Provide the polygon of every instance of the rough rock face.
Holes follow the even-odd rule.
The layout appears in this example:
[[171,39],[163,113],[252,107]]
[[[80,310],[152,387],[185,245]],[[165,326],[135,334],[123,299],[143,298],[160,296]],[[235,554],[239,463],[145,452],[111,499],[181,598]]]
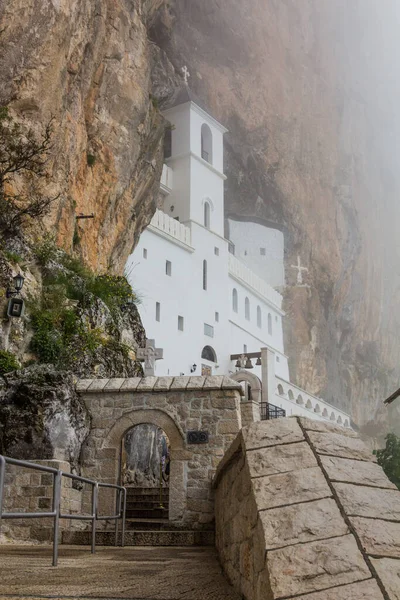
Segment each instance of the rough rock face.
[[[396,275],[400,257],[396,224],[400,221],[398,195],[400,185],[393,141],[398,135],[398,97],[391,58],[396,55],[398,4],[388,0],[384,9],[374,0],[310,0],[295,2],[288,0],[246,0],[192,2],[176,0],[163,9],[150,34],[176,68],[187,65],[191,74],[189,84],[206,106],[231,132],[226,136],[227,212],[255,216],[275,223],[285,231],[286,288],[284,292],[287,315],[285,349],[291,360],[291,376],[299,385],[350,411],[357,424],[367,421],[388,392],[396,388],[400,374],[399,315],[399,281]],[[307,270],[302,272],[302,285],[297,282],[297,258]]]
[[[134,484],[135,486],[156,487],[160,485],[160,464],[163,455],[165,458],[168,454],[168,440],[163,430],[156,426],[149,423],[144,423],[133,428],[125,434],[122,461],[123,459],[123,472],[124,484]],[[166,474],[162,479],[162,484],[166,485],[168,478]],[[164,473],[166,464],[164,460],[163,469]]]
[[21,459],[55,459],[68,461],[73,469],[78,468],[82,444],[89,433],[90,425],[90,417],[84,403],[75,391],[75,384],[71,373],[57,371],[52,367],[43,365],[26,369],[6,378],[0,391],[0,454]]
[[[0,104],[7,104],[23,122],[37,130],[54,116],[53,156],[49,166],[48,192],[59,198],[47,223],[49,229],[56,228],[58,241],[69,251],[78,237],[83,258],[95,269],[104,270],[110,266],[117,272],[122,272],[127,258],[138,237],[154,213],[162,164],[163,120],[150,98],[152,50],[147,37],[147,26],[163,0],[34,0],[6,0],[0,4]],[[95,219],[76,221],[74,215],[93,214]]]

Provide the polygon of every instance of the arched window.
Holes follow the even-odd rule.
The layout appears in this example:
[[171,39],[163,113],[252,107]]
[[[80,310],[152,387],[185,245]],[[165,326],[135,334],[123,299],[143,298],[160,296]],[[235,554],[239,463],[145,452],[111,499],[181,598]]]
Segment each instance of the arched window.
[[293,401],[294,399],[294,395],[292,390],[290,389],[289,388],[288,394],[289,400]]
[[341,416],[339,416],[337,420],[337,423],[340,425],[342,425],[343,422]]
[[312,409],[312,403],[310,399],[308,399],[305,406],[306,406],[307,409]]
[[238,311],[238,293],[236,289],[233,289],[232,294],[232,307],[234,312],[237,313]]
[[283,386],[280,384],[279,384],[277,389],[278,393],[278,395],[279,395],[283,396],[284,394]]
[[270,313],[268,315],[268,334],[271,335],[272,335],[272,317]]
[[209,202],[205,202],[204,205],[204,225],[208,230],[210,227],[210,206]]
[[329,416],[329,414],[327,408],[324,408],[322,414],[323,417],[328,418]]
[[207,290],[207,262],[205,259],[203,262],[203,290]]
[[301,395],[299,394],[297,398],[296,403],[300,405],[304,405],[304,401]]
[[257,325],[260,329],[262,326],[262,316],[261,307],[259,306],[257,306]]
[[250,320],[250,302],[248,297],[246,297],[245,300],[245,316],[246,320]]
[[322,411],[321,410],[319,404],[316,404],[315,409],[314,407],[314,412],[318,414]]
[[201,155],[204,160],[211,164],[212,164],[213,160],[212,153],[212,133],[210,127],[204,123],[201,129]]
[[205,346],[202,351],[201,358],[205,360],[207,360],[211,362],[217,363],[217,358],[216,354],[214,350],[211,346]]

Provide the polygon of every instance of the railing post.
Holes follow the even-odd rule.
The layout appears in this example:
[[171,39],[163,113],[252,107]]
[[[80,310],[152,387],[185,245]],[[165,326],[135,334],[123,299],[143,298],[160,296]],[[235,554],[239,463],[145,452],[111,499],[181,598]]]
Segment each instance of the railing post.
[[[121,496],[121,489],[119,488],[117,489],[116,490],[116,514],[120,516],[121,514],[121,505],[122,507],[121,501],[122,497]],[[115,519],[115,546],[119,545],[118,544],[118,524],[119,518]]]
[[55,475],[54,473],[53,482],[53,510],[55,513],[54,520],[53,543],[53,561],[52,565],[56,567],[58,563],[58,555],[59,533],[59,526],[61,507],[61,493],[62,477],[62,473],[59,469]]
[[3,505],[4,488],[5,478],[6,462],[4,457],[0,454],[0,536],[1,534],[2,515]]
[[124,487],[122,491],[123,497],[122,521],[121,546],[124,547],[125,543],[125,536],[126,516],[126,509],[127,495],[127,491],[125,487]]
[[96,522],[98,510],[98,493],[99,487],[97,481],[92,487],[92,526],[91,549],[91,553],[95,555],[96,532]]

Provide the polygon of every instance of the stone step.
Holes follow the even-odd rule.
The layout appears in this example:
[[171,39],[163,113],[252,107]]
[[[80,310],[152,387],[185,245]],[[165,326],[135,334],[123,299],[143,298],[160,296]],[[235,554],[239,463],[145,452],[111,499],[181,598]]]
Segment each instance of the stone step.
[[[138,531],[126,531],[125,538],[125,546],[215,546],[215,537],[213,531],[173,530],[154,530]],[[90,545],[91,541],[91,535],[89,531],[85,532],[79,531],[64,531],[62,534],[62,543],[72,545]],[[115,536],[114,532],[106,532],[98,531],[96,535],[96,545],[101,546],[111,546],[115,544]]]
[[[127,501],[127,510],[132,509],[147,509],[151,510],[151,509],[160,507],[160,500],[147,500],[139,499],[133,501],[131,500]],[[162,500],[164,508],[168,509],[169,505],[169,501]]]
[[128,519],[135,518],[156,519],[159,518],[168,518],[168,509],[158,508],[152,508],[148,509],[126,509],[126,516]]
[[[149,495],[158,494],[159,496],[160,490],[160,489],[156,487],[144,488],[145,487],[136,488],[132,487],[128,487],[127,490],[127,496],[142,495]],[[169,495],[169,488],[162,488],[162,494],[165,495]]]

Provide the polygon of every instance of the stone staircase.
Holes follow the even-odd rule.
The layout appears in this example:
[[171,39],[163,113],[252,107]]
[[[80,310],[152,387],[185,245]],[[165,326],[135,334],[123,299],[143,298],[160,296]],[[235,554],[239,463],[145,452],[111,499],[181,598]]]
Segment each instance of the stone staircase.
[[[127,493],[125,546],[214,546],[215,538],[213,530],[205,531],[178,529],[168,521],[169,508],[169,488],[163,488],[161,498],[163,507],[160,507],[160,492],[158,488],[148,488],[144,487],[138,488],[128,487]],[[63,531],[62,536],[62,544],[69,544],[86,545],[90,544],[90,531]],[[102,546],[110,546],[115,544],[114,526],[112,523],[110,531],[96,531],[96,544]]]

